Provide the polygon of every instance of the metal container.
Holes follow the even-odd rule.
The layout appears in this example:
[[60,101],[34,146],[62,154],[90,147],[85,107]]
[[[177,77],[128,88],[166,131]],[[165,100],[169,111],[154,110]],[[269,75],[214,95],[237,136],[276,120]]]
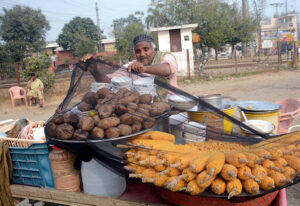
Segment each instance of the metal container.
[[[212,94],[214,95],[209,95],[199,96],[200,99],[214,106],[214,107],[221,108],[222,108],[222,98],[221,94]],[[198,111],[209,111],[209,110],[200,104],[198,106]]]

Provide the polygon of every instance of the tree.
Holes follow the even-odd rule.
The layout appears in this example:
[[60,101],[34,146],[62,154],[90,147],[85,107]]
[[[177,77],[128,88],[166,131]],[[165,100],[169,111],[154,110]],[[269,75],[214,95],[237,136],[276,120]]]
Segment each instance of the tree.
[[25,6],[16,5],[12,9],[8,10],[4,8],[4,14],[0,18],[1,23],[0,30],[0,34],[8,49],[9,50],[14,61],[19,61],[23,59],[27,55],[33,52],[38,52],[44,47],[45,43],[46,31],[50,29],[49,23],[46,19],[46,17],[42,14],[41,10],[35,10]]
[[49,73],[48,69],[51,63],[50,57],[48,53],[41,53],[36,56],[30,57],[25,58],[24,61],[26,65],[26,69],[21,72],[21,77],[25,79],[30,79],[30,76],[32,72],[34,72],[38,78],[42,81],[44,85],[45,91],[49,90],[53,85],[54,83],[54,78],[50,72]]
[[145,26],[142,21],[143,16],[143,12],[138,11],[133,14],[129,15],[127,18],[123,18],[117,19],[113,21],[114,30],[113,32],[115,36],[116,42],[116,47],[118,51],[118,53],[121,59],[133,59],[133,46],[132,41],[134,37],[140,34],[146,33],[145,28]]
[[[97,44],[99,39],[98,38],[97,27],[91,19],[89,18],[74,17],[69,23],[65,24],[62,30],[62,32],[59,36],[56,42],[66,50],[70,50],[74,56],[79,57],[81,57],[89,53],[94,53],[96,52]],[[99,37],[101,38],[101,39],[106,37],[103,36]]]

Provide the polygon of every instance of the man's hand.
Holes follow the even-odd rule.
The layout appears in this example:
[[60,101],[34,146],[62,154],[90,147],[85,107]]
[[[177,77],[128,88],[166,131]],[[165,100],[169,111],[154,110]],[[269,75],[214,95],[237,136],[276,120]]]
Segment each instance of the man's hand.
[[92,55],[94,54],[87,54],[83,57],[82,57],[81,61],[84,62],[85,62],[91,59],[97,59],[97,55],[96,54]]
[[42,93],[43,89],[43,88],[39,88],[39,89]]
[[142,63],[138,62],[135,62],[131,64],[128,66],[128,72],[131,72],[144,73],[147,71],[146,66],[145,67]]

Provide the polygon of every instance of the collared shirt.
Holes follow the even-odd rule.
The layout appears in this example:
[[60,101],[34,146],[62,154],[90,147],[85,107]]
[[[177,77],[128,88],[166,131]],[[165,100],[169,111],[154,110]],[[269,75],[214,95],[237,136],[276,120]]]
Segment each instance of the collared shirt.
[[41,80],[36,78],[31,84],[30,88],[32,89],[30,90],[36,90],[37,89],[44,88],[44,86]]

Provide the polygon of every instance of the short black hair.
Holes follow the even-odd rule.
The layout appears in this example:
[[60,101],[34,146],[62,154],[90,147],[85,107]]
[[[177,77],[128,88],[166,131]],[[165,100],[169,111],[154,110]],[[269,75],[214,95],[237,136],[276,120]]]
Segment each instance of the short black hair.
[[32,76],[36,76],[36,75],[33,71],[30,75],[32,78]]

